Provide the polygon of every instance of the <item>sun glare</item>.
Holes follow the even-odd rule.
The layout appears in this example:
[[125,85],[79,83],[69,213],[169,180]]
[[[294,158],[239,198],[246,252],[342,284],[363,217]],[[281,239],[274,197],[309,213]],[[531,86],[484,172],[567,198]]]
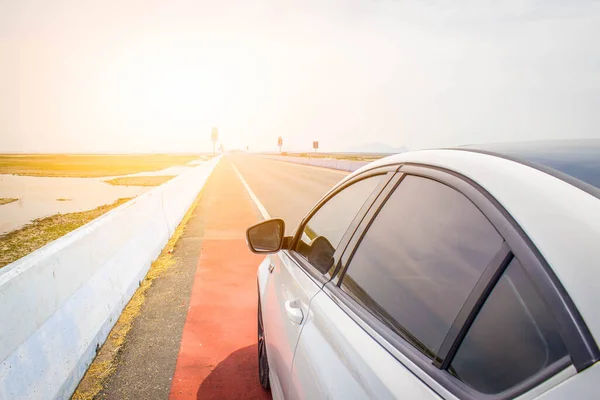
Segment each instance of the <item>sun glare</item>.
[[158,59],[156,60],[146,60],[137,64],[135,68],[127,72],[120,83],[121,97],[124,106],[133,112],[134,117],[153,121],[162,120],[171,122],[182,119],[195,119],[200,115],[210,119],[220,119],[223,115],[223,106],[233,90],[232,81],[226,78],[226,71],[218,71],[203,63],[192,63]]
[[[258,90],[257,73],[251,69],[254,63],[239,51],[225,51],[217,49],[202,52],[183,49],[173,49],[157,53],[141,54],[134,51],[116,62],[109,87],[100,88],[105,99],[115,102],[110,107],[117,110],[120,119],[126,121],[130,126],[143,127],[146,136],[160,137],[176,130],[180,136],[184,130],[191,135],[201,132],[209,132],[211,126],[229,126],[242,125],[243,121],[251,116]],[[245,142],[237,137],[235,144],[237,146]]]

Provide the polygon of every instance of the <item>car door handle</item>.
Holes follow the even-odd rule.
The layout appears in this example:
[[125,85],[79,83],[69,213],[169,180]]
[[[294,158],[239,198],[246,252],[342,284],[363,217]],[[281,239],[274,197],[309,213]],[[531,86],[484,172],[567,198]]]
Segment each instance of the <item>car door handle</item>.
[[296,324],[300,325],[303,320],[303,313],[300,307],[298,300],[294,300],[290,301],[285,301],[285,308],[287,315],[290,320]]

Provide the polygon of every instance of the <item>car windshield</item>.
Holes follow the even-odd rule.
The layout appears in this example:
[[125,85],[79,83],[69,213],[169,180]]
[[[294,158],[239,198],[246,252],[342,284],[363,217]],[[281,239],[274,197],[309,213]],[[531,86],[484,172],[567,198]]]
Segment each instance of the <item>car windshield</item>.
[[600,140],[595,139],[587,140],[564,140],[514,143],[502,143],[483,145],[468,145],[460,148],[492,153],[524,163],[551,173],[554,170],[592,186],[600,190]]

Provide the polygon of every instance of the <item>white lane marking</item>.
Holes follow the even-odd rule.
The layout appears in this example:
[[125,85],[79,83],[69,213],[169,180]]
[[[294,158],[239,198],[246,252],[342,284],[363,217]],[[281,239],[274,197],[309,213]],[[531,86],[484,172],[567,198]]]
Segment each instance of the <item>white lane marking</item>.
[[262,216],[265,220],[270,219],[270,215],[251,189],[239,171],[236,167],[234,163],[230,160],[232,166],[234,170],[240,179],[242,183],[246,189],[251,198],[254,202]]

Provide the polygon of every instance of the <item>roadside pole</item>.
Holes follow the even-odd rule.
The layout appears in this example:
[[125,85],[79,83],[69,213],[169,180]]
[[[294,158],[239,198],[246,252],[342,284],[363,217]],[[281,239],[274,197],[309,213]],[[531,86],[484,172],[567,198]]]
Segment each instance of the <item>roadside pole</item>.
[[213,127],[211,133],[211,140],[213,143],[213,155],[216,154],[216,143],[218,140],[218,129],[217,127]]

